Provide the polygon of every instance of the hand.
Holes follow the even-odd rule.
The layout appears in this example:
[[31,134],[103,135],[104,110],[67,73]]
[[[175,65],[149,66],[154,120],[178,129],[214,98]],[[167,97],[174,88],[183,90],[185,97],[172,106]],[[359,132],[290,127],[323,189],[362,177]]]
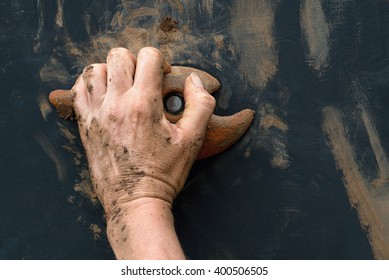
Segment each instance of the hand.
[[[106,212],[108,225],[117,223],[126,224],[122,221],[123,209],[132,209],[154,202],[170,209],[172,202],[182,188],[192,165],[202,145],[207,125],[215,106],[215,99],[204,90],[200,79],[196,74],[192,74],[186,79],[184,92],[185,106],[183,117],[175,124],[170,123],[163,114],[162,87],[162,75],[170,71],[170,66],[157,49],[148,47],[140,50],[137,60],[128,49],[118,48],[109,51],[106,64],[94,64],[87,67],[72,89],[75,94],[74,107],[81,137],[87,155],[92,181],[96,192]],[[116,226],[113,235],[118,235]]]

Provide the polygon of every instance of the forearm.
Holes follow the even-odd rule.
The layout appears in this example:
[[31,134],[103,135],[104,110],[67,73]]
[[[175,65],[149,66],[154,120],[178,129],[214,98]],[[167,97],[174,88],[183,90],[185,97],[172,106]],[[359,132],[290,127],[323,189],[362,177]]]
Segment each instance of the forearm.
[[110,244],[113,249],[117,259],[186,259],[182,250],[174,228],[174,221],[170,203],[159,199],[147,198],[141,198],[118,206],[114,212],[109,215],[107,223],[107,233]]

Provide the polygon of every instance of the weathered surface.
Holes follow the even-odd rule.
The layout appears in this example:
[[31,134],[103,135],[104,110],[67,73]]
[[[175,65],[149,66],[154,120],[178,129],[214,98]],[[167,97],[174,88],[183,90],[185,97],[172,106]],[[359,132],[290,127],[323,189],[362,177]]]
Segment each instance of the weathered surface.
[[1,26],[1,82],[0,123],[2,130],[2,186],[0,200],[0,213],[4,213],[1,227],[0,258],[112,258],[104,233],[104,218],[98,203],[94,205],[85,157],[74,123],[60,120],[42,97],[55,88],[69,88],[85,66],[97,62],[104,62],[108,51],[114,47],[126,47],[136,54],[143,45],[159,47],[171,64],[190,66],[206,71],[219,80],[222,86],[216,94],[217,104],[215,114],[225,116],[249,108],[255,111],[255,119],[243,138],[224,153],[196,164],[184,190],[175,203],[176,228],[186,253],[192,259],[351,259],[386,258],[388,229],[386,216],[389,168],[387,152],[389,148],[388,98],[389,82],[388,64],[389,2],[385,0],[279,0],[241,0],[97,1],[79,0],[76,7],[72,1],[39,0],[34,3],[26,1],[6,1],[0,10]]

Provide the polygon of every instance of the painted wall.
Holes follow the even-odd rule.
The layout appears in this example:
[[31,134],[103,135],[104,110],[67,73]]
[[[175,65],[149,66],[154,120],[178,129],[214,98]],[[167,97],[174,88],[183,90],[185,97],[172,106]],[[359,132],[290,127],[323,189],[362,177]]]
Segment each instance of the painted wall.
[[[104,62],[109,49],[119,46],[128,48],[135,53],[143,46],[158,46],[173,65],[189,65],[209,72],[220,80],[223,88],[216,94],[218,115],[229,115],[247,107],[256,110],[256,116],[252,126],[239,143],[221,155],[195,163],[185,189],[174,204],[177,231],[185,251],[190,259],[352,259],[389,258],[389,166],[387,154],[389,148],[388,99],[389,79],[389,2],[385,0],[227,0],[111,1],[73,0],[38,0],[32,1],[0,0],[0,7],[0,76],[1,177],[0,198],[0,259],[111,259],[113,255],[106,240],[104,216],[91,187],[86,161],[75,123],[59,118],[47,99],[48,93],[56,88],[69,88],[86,65],[96,62]],[[160,24],[168,16],[178,20],[174,29],[162,31]]]

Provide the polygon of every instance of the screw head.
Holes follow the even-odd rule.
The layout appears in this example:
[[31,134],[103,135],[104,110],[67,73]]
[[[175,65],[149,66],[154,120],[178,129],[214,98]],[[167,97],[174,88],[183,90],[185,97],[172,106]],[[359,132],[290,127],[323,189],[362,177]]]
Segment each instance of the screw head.
[[164,103],[164,107],[166,111],[174,115],[178,115],[179,114],[184,110],[185,106],[185,102],[183,97],[182,94],[178,93],[171,93],[165,98]]

